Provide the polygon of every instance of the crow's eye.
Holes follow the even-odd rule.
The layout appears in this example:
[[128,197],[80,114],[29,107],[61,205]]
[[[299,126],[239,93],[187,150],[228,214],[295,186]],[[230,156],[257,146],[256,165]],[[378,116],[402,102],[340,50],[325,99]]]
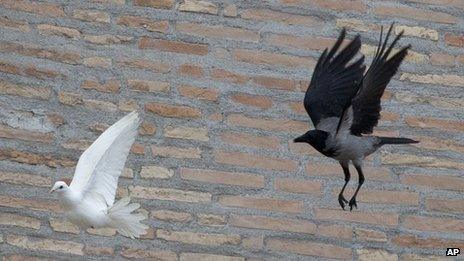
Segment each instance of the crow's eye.
[[63,188],[62,184],[59,188],[59,189],[63,189]]

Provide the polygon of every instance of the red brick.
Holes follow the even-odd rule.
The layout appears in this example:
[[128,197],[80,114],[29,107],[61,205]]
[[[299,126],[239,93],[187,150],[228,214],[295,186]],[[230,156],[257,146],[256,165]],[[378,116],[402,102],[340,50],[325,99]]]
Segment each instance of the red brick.
[[[363,189],[359,193],[357,198],[358,202],[374,203],[387,204],[394,204],[415,205],[419,205],[419,195],[417,192],[401,191],[376,190],[371,190]],[[354,195],[354,189],[346,189],[345,192],[345,197],[349,198],[348,195]],[[333,199],[337,199],[340,191],[339,187],[333,191]]]
[[[267,37],[265,41],[270,44],[278,46],[291,47],[306,50],[316,50],[320,51],[325,49],[331,46],[335,43],[336,39],[332,38],[314,37],[301,37],[290,35],[277,34],[273,34]],[[345,39],[344,45],[350,41],[346,40]]]
[[430,56],[430,61],[432,65],[445,66],[454,66],[455,64],[455,57],[451,55],[443,53],[432,53]]
[[[291,140],[289,142],[288,140],[288,145],[291,152],[298,155],[307,155],[316,156],[321,155],[320,152],[319,152],[310,145],[306,143],[296,143]],[[334,169],[333,173],[337,173]]]
[[40,211],[45,211],[58,213],[62,211],[57,201],[41,200],[21,198],[6,196],[1,195],[0,198],[0,206],[6,207],[30,209]]
[[159,73],[168,73],[171,69],[169,65],[165,63],[161,62],[155,62],[147,60],[133,59],[122,59],[124,60],[119,60],[117,63],[121,66],[123,66],[140,69],[144,69]]
[[383,213],[363,212],[358,211],[354,212],[350,212],[339,209],[326,209],[316,208],[315,213],[315,218],[323,220],[335,220],[351,222],[363,223],[376,225],[396,227],[398,224],[398,214]]
[[464,232],[464,220],[455,219],[449,218],[438,218],[430,217],[414,216],[411,215],[404,217],[402,223],[403,227],[410,229],[425,231],[434,231],[453,232],[460,233]]
[[280,148],[280,141],[278,138],[270,136],[259,136],[243,133],[229,133],[223,132],[225,133],[221,133],[220,138],[222,141],[230,144],[258,148],[276,150]]
[[36,99],[48,100],[50,98],[51,94],[51,89],[47,87],[39,87],[20,85],[9,82],[3,81],[0,80],[0,93],[6,95],[11,95],[24,97]]
[[413,117],[409,116],[411,117],[406,117],[405,120],[408,125],[412,127],[429,128],[435,128],[448,131],[457,131],[464,132],[464,121],[460,121],[448,120],[431,118],[419,117]]
[[327,9],[331,9],[339,11],[347,11],[345,10],[359,11],[361,12],[366,10],[366,5],[362,1],[358,0],[352,0],[348,1],[340,0],[279,0],[282,4],[295,6],[296,5],[301,5],[316,6],[320,8]]
[[37,174],[32,174],[13,172],[4,172],[0,171],[0,182],[11,183],[9,184],[27,185],[41,187],[48,187],[52,184],[52,180],[48,177],[44,177]]
[[284,54],[273,53],[265,51],[261,51],[241,49],[235,49],[232,53],[234,59],[238,61],[255,64],[275,66],[298,67],[304,67],[302,68],[312,69],[315,64],[314,58],[308,57],[303,57],[295,56]]
[[224,206],[233,207],[247,208],[251,208],[270,211],[282,212],[297,213],[302,213],[304,209],[303,202],[299,201],[287,200],[276,199],[272,198],[254,197],[246,196],[248,197],[236,196],[220,196],[218,199],[218,203]]
[[107,80],[103,83],[93,80],[86,80],[82,83],[81,88],[89,90],[93,89],[102,92],[114,93],[118,93],[119,91],[120,85],[118,80],[114,79],[111,79]]
[[246,173],[237,173],[220,171],[214,170],[198,169],[194,169],[180,168],[180,174],[181,178],[189,180],[212,183],[250,187],[260,188],[264,187],[264,177],[259,175],[252,174]]
[[214,89],[204,88],[192,87],[194,86],[181,85],[183,86],[178,87],[178,90],[181,95],[187,97],[210,101],[218,101],[219,91]]
[[2,138],[15,139],[29,141],[33,141],[47,143],[52,143],[54,139],[54,137],[53,133],[45,133],[34,131],[9,127],[10,126],[0,124],[0,137]]
[[426,10],[409,7],[403,5],[401,6],[378,6],[374,7],[374,13],[378,15],[392,16],[397,17],[404,17],[402,18],[421,20],[449,24],[456,24],[458,20],[457,18],[451,15],[445,13]]
[[425,238],[414,235],[399,235],[391,239],[391,242],[395,245],[411,248],[439,248],[443,249],[446,248],[459,247],[464,245],[464,241],[450,240],[432,237]]
[[427,198],[426,201],[426,205],[427,209],[432,211],[451,212],[458,212],[463,213],[464,211],[464,202],[461,200],[442,199],[434,198]]
[[464,191],[464,178],[446,175],[433,175],[433,176],[418,174],[409,174],[405,175],[400,175],[401,183],[411,185],[421,186],[425,186],[440,189]]
[[32,2],[20,0],[1,0],[0,4],[8,8],[21,11],[39,14],[40,15],[56,17],[64,17],[65,15],[63,8],[59,5],[40,2]]
[[[306,171],[308,175],[315,176],[326,176],[343,178],[343,170],[339,164],[316,164],[309,162],[306,167]],[[363,168],[365,176],[367,174],[368,179],[386,181],[391,181],[393,180],[391,176],[390,172],[388,168],[380,167],[372,167],[364,166]],[[352,177],[356,177],[356,171],[353,166],[350,166],[350,172],[352,173]]]
[[460,47],[464,47],[464,35],[455,35],[448,33],[446,33],[445,36],[445,43],[449,45]]
[[273,103],[271,99],[265,96],[258,95],[254,95],[242,93],[237,93],[232,95],[231,94],[231,98],[234,102],[249,106],[257,107],[263,109],[267,109],[271,107]]
[[201,111],[198,109],[186,106],[181,106],[171,105],[159,103],[146,103],[145,106],[145,110],[154,114],[160,115],[164,117],[183,118],[199,118],[201,115]]
[[139,6],[150,7],[155,8],[170,9],[173,7],[174,1],[175,0],[134,0],[134,5]]
[[146,92],[165,92],[169,91],[170,87],[168,82],[157,81],[153,81],[138,79],[128,79],[128,87],[135,91]]
[[208,45],[204,44],[196,44],[183,42],[173,41],[158,39],[153,39],[146,37],[142,37],[139,42],[139,49],[153,49],[161,51],[170,52],[180,53],[185,54],[202,55],[206,55],[208,52]]
[[85,246],[84,251],[86,255],[95,256],[114,256],[114,249],[110,247],[102,247],[88,246],[89,245]]
[[16,43],[10,42],[0,42],[0,50],[4,52],[14,52],[23,55],[31,56],[41,58],[48,59],[60,62],[71,64],[79,64],[81,57],[78,53],[64,52],[55,50],[40,48],[35,46]]
[[203,69],[202,67],[190,64],[182,64],[178,69],[178,73],[182,75],[187,75],[198,78],[203,77],[204,74]]
[[140,249],[124,247],[121,251],[121,255],[126,258],[133,259],[157,260],[168,261],[177,261],[177,254],[173,252],[169,251],[154,249],[152,248],[148,250],[149,249]]
[[425,149],[434,150],[438,150],[453,151],[457,152],[464,153],[464,144],[457,142],[453,140],[449,140],[434,138],[426,137],[422,136],[414,137],[414,139],[421,141],[420,142],[415,144],[413,144],[413,146]]
[[75,164],[75,162],[67,158],[62,158],[51,155],[45,155],[28,152],[11,149],[6,148],[4,149],[0,149],[0,160],[8,160],[20,163],[23,163],[33,165],[45,165],[50,167],[55,168],[59,166],[66,167],[73,167]]
[[151,149],[153,156],[156,156],[172,158],[178,158],[183,159],[181,158],[197,159],[201,158],[201,150],[197,148],[185,148],[170,146],[157,146],[153,145],[152,144]]
[[0,26],[2,27],[6,27],[10,29],[18,30],[22,32],[30,32],[30,30],[31,30],[29,25],[28,22],[20,20],[16,20],[10,19],[6,17],[0,17]]
[[162,229],[158,229],[156,232],[157,239],[158,238],[169,241],[175,241],[187,244],[208,245],[212,246],[229,245],[236,245],[240,243],[241,239],[240,235],[230,234],[217,234],[201,233],[182,231],[171,231]]
[[289,252],[303,255],[324,257],[328,258],[341,259],[352,259],[352,253],[351,249],[329,244],[322,243],[318,243],[311,241],[290,240],[286,239],[279,239],[271,238],[266,240],[266,245],[267,249],[274,251],[281,252]]
[[211,38],[222,38],[239,41],[254,42],[258,43],[259,39],[259,34],[256,32],[239,28],[219,26],[208,26],[201,24],[194,23],[178,22],[176,25],[176,30],[185,34],[201,36]]
[[409,0],[412,2],[427,4],[443,6],[449,6],[456,7],[464,9],[464,2],[463,2],[460,0]]
[[276,190],[279,190],[293,193],[316,194],[322,195],[322,183],[319,181],[313,181],[297,179],[283,178],[277,178],[276,180],[275,178],[274,186]]
[[300,82],[292,80],[273,77],[265,76],[256,76],[252,78],[254,83],[265,87],[270,89],[287,90],[296,90]]
[[215,161],[219,163],[235,165],[252,168],[262,168],[272,170],[291,171],[295,171],[298,166],[297,162],[290,160],[271,157],[262,156],[245,153],[239,152],[233,152],[217,151],[214,153]]
[[76,29],[72,28],[65,27],[52,25],[50,24],[40,24],[38,25],[37,26],[37,30],[38,28],[40,34],[45,35],[50,35],[61,36],[75,39],[80,37],[81,35],[80,31]]
[[56,71],[52,70],[38,68],[33,65],[29,65],[24,69],[23,74],[26,75],[41,79],[49,79],[62,78],[66,78],[66,76]]
[[210,14],[214,14],[214,15],[218,14],[218,8],[216,4],[207,1],[201,0],[184,0],[177,6],[178,10],[186,12],[193,12]]
[[241,12],[241,18],[246,19],[259,20],[257,21],[276,22],[283,23],[293,25],[315,26],[321,24],[320,20],[316,18],[308,16],[298,15],[287,13],[275,11],[267,9],[248,9]]
[[166,33],[169,28],[169,22],[167,21],[157,21],[151,20],[147,18],[142,17],[125,15],[126,16],[122,16],[118,17],[117,22],[118,25],[122,25],[135,28],[140,28],[145,29],[152,32],[159,32],[164,33],[165,31]]
[[280,131],[294,133],[303,133],[307,131],[309,127],[309,124],[302,122],[290,120],[278,119],[272,119],[252,118],[244,116],[240,114],[232,114],[227,117],[227,123],[233,125],[252,128],[262,129],[268,131]]
[[90,22],[109,23],[110,21],[110,17],[108,13],[96,10],[89,10],[77,9],[73,11],[73,17],[77,19],[86,21]]
[[240,227],[271,230],[278,231],[282,231],[302,233],[312,234],[316,234],[316,225],[312,222],[304,220],[288,219],[281,219],[273,218],[262,216],[245,216],[232,214],[229,220],[229,224],[233,226]]
[[228,71],[221,69],[213,69],[211,72],[211,76],[213,79],[230,82],[238,84],[242,84],[246,83],[249,79],[249,77],[244,75],[238,74]]

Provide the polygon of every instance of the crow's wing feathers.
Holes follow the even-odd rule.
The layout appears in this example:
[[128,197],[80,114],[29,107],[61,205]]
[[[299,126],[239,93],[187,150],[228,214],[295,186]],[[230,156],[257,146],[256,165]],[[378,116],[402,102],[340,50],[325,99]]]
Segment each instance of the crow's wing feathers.
[[331,117],[340,117],[352,98],[358,91],[364,70],[363,62],[365,57],[362,57],[350,65],[347,64],[355,57],[361,46],[359,35],[354,39],[341,51],[335,55],[343,42],[346,33],[344,28],[339,37],[330,51],[326,49],[320,57],[315,67],[310,84],[306,92],[304,100],[304,106],[312,121],[315,127],[324,119]]

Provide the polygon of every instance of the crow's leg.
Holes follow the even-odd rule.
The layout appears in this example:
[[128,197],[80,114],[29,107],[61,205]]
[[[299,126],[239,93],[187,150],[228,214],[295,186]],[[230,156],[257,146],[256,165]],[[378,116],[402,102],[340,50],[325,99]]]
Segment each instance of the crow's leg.
[[357,208],[356,199],[356,197],[361,187],[364,182],[364,177],[361,165],[354,162],[354,165],[358,173],[358,185],[356,190],[354,194],[349,203],[350,208],[350,212],[353,208],[353,206]]
[[345,179],[345,183],[340,192],[338,198],[339,203],[342,208],[345,209],[345,204],[349,202],[344,198],[343,194],[346,187],[350,179],[349,164],[349,162],[345,161],[340,161],[340,164],[343,169]]

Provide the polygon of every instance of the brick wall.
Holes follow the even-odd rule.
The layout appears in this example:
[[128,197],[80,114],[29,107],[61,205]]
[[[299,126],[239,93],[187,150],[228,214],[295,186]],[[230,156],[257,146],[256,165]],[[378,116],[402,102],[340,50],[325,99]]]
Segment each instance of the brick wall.
[[[460,0],[412,0],[390,1],[358,0],[313,0],[225,1],[135,0],[45,1],[1,0],[0,5],[0,231],[0,255],[5,260],[27,257],[80,258],[147,258],[167,260],[294,260],[318,258],[412,260],[431,255],[443,258],[446,247],[464,246],[464,118],[464,2]],[[412,44],[412,50],[383,97],[383,111],[377,134],[417,138],[422,142],[412,146],[386,147],[368,159],[366,165],[367,180],[359,197],[359,209],[352,212],[339,210],[337,194],[343,183],[343,174],[337,163],[318,154],[307,145],[292,144],[291,139],[309,128],[309,119],[302,107],[302,100],[314,65],[321,51],[332,43],[342,27],[348,28],[350,37],[359,32],[363,41],[362,51],[370,60],[379,36],[380,25],[388,26],[393,21],[397,22],[394,32],[406,31],[400,45]],[[55,197],[47,193],[51,183],[63,177],[71,177],[79,154],[108,126],[133,109],[141,110],[143,124],[119,184],[118,196],[128,195],[141,204],[151,230],[143,239],[133,240],[117,235],[110,229],[81,231],[64,220]],[[356,177],[348,190],[352,194]]]

